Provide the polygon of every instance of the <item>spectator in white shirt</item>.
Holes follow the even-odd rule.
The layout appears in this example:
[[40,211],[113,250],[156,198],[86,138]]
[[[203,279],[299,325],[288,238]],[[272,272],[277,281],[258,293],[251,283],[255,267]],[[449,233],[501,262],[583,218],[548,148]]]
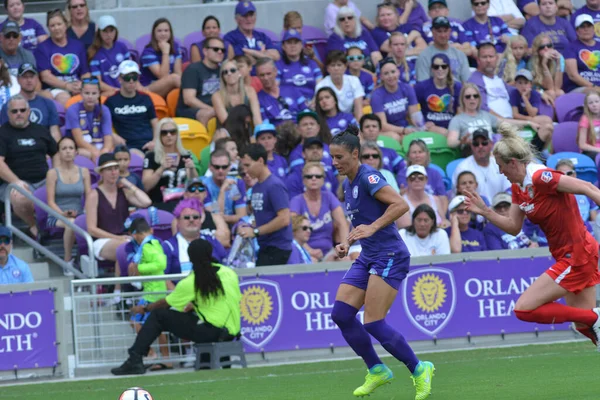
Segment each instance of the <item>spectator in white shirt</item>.
[[428,204],[421,204],[414,211],[412,217],[412,224],[408,228],[399,230],[399,232],[410,253],[411,257],[450,254],[450,245],[448,235],[445,230],[438,228],[436,222],[436,213]]
[[517,35],[526,22],[525,18],[513,0],[490,0],[490,5],[487,14],[490,16],[496,16],[502,19],[507,25],[513,35]]

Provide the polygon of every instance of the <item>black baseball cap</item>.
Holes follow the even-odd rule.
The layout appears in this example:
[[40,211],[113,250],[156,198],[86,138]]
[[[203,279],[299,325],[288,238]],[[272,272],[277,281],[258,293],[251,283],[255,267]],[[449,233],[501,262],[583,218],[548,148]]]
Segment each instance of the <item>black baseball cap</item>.
[[481,128],[476,129],[472,134],[472,139],[474,140],[479,137],[482,137],[489,140],[490,139],[490,135],[488,130],[480,127]]
[[448,8],[447,3],[445,0],[429,0],[428,3],[428,8],[430,9],[433,5],[437,4],[441,4],[447,8]]
[[317,145],[321,147],[322,149],[324,146],[324,144],[322,140],[317,137],[312,137],[305,139],[303,145],[303,150],[308,148],[312,146],[313,145]]
[[33,64],[29,63],[22,63],[18,69],[18,76],[21,76],[28,72],[31,72],[37,75],[38,74],[37,70]]
[[432,22],[432,28],[449,28],[451,27],[450,22],[447,17],[442,16],[440,16],[435,18]]

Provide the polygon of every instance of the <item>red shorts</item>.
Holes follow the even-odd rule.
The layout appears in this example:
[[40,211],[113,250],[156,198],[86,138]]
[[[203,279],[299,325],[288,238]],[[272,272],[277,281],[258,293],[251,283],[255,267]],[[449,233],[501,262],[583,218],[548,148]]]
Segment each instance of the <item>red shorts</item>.
[[548,275],[561,287],[572,293],[577,294],[589,287],[592,287],[600,283],[600,273],[598,267],[598,256],[596,255],[589,260],[589,262],[583,265],[575,266],[570,265],[570,259],[564,258],[559,260],[545,272]]

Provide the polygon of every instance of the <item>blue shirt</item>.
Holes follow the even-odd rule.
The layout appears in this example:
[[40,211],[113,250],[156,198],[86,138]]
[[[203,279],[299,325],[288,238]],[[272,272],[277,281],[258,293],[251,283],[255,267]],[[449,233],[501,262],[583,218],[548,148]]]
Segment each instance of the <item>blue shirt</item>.
[[[344,182],[344,195],[346,212],[353,226],[368,225],[372,223],[383,215],[389,206],[381,202],[373,196],[385,186],[389,186],[381,173],[368,165],[361,165],[352,183],[347,178]],[[362,248],[361,257],[372,258],[379,258],[389,253],[402,253],[409,258],[410,254],[393,223],[376,232],[368,238],[361,239],[360,243]]]
[[236,185],[231,185],[225,194],[225,202],[224,206],[225,210],[218,210],[218,202],[217,200],[220,192],[220,188],[214,181],[212,177],[204,177],[203,181],[213,201],[205,206],[212,206],[213,212],[218,211],[226,215],[235,215],[238,208],[246,208],[245,199],[246,188],[243,180],[236,178]]
[[[257,229],[276,218],[278,211],[285,209],[289,209],[289,200],[287,188],[283,182],[272,173],[262,182],[258,182],[252,187],[251,202],[254,213]],[[266,234],[257,236],[257,240],[261,250],[269,246],[284,250],[291,250],[293,237],[291,224],[288,224],[279,230]]]
[[9,284],[30,283],[34,282],[30,269],[27,263],[24,261],[11,254],[8,257],[7,263],[4,267],[0,267],[0,284]]
[[[37,95],[34,99],[28,101],[31,112],[30,113],[29,121],[46,127],[57,126],[59,125],[59,116],[55,105],[52,100]],[[8,122],[7,107],[2,107],[0,114],[0,124],[4,124]]]
[[243,49],[245,48],[255,50],[261,50],[263,44],[266,50],[276,49],[271,40],[265,33],[259,31],[253,30],[251,38],[247,38],[238,28],[227,33],[224,37],[224,41],[230,43],[234,50],[235,56],[244,55]]

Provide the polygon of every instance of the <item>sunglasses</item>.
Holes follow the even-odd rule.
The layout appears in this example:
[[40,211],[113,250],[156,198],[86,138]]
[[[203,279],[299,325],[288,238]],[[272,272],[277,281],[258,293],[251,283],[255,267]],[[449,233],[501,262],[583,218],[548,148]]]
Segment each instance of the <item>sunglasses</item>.
[[426,177],[424,175],[418,174],[420,175],[413,175],[409,176],[408,180],[412,182],[417,181],[425,181]]
[[484,6],[488,4],[488,2],[486,1],[484,2],[472,2],[472,6],[476,7],[480,6]]
[[353,55],[351,56],[347,56],[346,58],[348,62],[361,61],[362,61],[366,58],[365,57],[364,55]]
[[128,75],[122,76],[122,79],[126,82],[137,82],[139,78],[140,77],[136,74],[132,74]]
[[380,159],[380,155],[378,154],[363,154],[361,157],[361,159],[365,160],[366,159]]
[[472,142],[472,146],[474,147],[478,147],[482,146],[484,147],[489,145],[489,141],[487,140],[482,140],[484,141]]
[[174,136],[177,134],[177,129],[165,129],[160,131],[161,136],[165,136],[169,135]]
[[572,176],[575,175],[575,171],[571,170],[570,171],[566,171],[564,174],[568,176]]
[[185,220],[190,221],[188,220],[193,220],[195,221],[200,219],[200,216],[198,215],[189,215],[187,216],[186,216],[181,217]]
[[465,209],[461,209],[453,211],[460,215],[463,215],[469,213],[469,211]]
[[554,47],[553,43],[549,43],[547,44],[543,44],[539,46],[539,50],[542,50],[547,48],[550,49]]
[[467,95],[464,95],[465,99],[479,99],[480,95],[478,94],[474,94],[470,95],[471,94]]
[[0,237],[0,244],[5,245],[9,245],[11,243],[11,239],[6,237],[2,237],[1,239]]
[[346,17],[342,17],[338,18],[338,21],[341,22],[345,22],[346,20],[350,21],[354,19],[354,16],[344,16]]
[[237,68],[232,68],[224,70],[221,73],[222,76],[225,76],[234,74],[239,71],[238,70]]
[[11,114],[26,113],[27,109],[28,108],[21,108],[19,109],[12,109],[10,110]]
[[72,5],[68,7],[71,9],[85,8],[87,5],[84,3],[82,4]]
[[211,164],[212,167],[217,170],[225,170],[229,168],[230,167],[229,163],[228,165],[219,165]]
[[313,228],[309,226],[303,226],[299,229],[302,229],[304,231],[311,231],[312,233],[313,229]]
[[83,85],[84,84],[94,84],[99,85],[99,80],[96,78],[86,78],[82,80]]
[[444,64],[434,64],[433,66],[432,64],[432,69],[437,70],[441,70],[439,69],[446,70],[448,69],[448,65]]
[[19,38],[20,35],[18,33],[14,32],[11,32],[4,35],[4,38],[9,39],[15,39]]
[[307,174],[302,176],[304,177],[302,178],[310,180],[314,178],[315,179],[322,179],[324,176],[320,174]]
[[202,193],[206,191],[205,187],[201,186],[192,186],[187,189],[188,192],[193,193],[197,192]]
[[223,53],[225,52],[225,48],[219,47],[207,47],[210,49],[215,52],[219,53]]

